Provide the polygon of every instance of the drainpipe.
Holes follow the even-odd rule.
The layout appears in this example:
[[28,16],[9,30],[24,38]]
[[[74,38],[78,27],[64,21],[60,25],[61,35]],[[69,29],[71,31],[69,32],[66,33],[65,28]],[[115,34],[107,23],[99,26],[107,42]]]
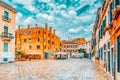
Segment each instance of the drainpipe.
[[[116,41],[115,37],[116,37],[114,32],[114,80],[116,80],[116,70],[117,72],[116,67],[116,60],[117,62],[116,55],[117,55],[116,52]],[[114,31],[115,29],[116,24],[114,27]]]

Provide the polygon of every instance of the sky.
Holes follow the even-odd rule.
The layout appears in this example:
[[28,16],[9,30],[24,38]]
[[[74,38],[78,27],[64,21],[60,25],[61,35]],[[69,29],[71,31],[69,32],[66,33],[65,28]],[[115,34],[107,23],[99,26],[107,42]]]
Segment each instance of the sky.
[[4,2],[12,6],[17,9],[16,20],[16,30],[20,24],[21,28],[26,28],[28,24],[29,25],[32,27],[34,27],[36,23],[37,24],[41,27],[44,27],[46,22],[49,26],[54,27],[52,28],[56,30],[57,37],[58,36],[62,39],[68,39],[68,37],[72,39],[75,38],[86,38],[86,40],[90,40],[91,38],[93,26],[95,22],[96,15],[98,7],[100,7],[102,4],[102,0],[1,0]]

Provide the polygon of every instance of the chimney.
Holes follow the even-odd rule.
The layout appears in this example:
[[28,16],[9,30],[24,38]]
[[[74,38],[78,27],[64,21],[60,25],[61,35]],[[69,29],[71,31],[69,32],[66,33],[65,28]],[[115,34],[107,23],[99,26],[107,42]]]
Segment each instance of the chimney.
[[20,24],[18,27],[18,30],[20,30]]
[[28,29],[30,29],[30,25],[28,25]]
[[38,27],[38,24],[35,24],[35,27]]
[[49,28],[50,33],[52,33],[52,27]]
[[48,24],[46,22],[45,27],[45,29],[48,30]]
[[56,34],[56,30],[53,30],[53,34]]

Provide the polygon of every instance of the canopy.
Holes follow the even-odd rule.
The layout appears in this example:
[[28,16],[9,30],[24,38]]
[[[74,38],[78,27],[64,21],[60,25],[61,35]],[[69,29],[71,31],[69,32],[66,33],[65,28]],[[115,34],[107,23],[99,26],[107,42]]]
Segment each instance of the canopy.
[[46,54],[50,55],[52,53],[50,52],[44,52],[44,54]]
[[42,54],[42,51],[30,51],[26,54]]
[[66,55],[68,53],[62,52],[53,53],[56,55],[59,54],[63,54]]

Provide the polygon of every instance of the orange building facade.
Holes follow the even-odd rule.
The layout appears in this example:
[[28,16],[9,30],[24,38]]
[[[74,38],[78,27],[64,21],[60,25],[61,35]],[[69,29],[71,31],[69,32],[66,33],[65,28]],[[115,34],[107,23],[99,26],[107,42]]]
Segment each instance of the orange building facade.
[[87,43],[86,42],[85,38],[77,38],[73,40],[78,44],[78,45],[83,44]]
[[35,27],[30,27],[30,25],[28,25],[28,27],[24,29],[21,29],[21,28],[19,25],[18,28],[16,31],[16,48],[20,49],[24,51],[25,51],[26,54],[31,55],[39,55],[40,60],[41,59],[43,59],[46,58],[44,59],[50,58],[48,57],[56,52],[59,52],[60,48],[60,39],[57,35],[56,37],[56,31],[51,29],[53,28],[51,26],[48,30],[48,24],[45,25],[45,28],[41,27],[39,27],[36,23]]

